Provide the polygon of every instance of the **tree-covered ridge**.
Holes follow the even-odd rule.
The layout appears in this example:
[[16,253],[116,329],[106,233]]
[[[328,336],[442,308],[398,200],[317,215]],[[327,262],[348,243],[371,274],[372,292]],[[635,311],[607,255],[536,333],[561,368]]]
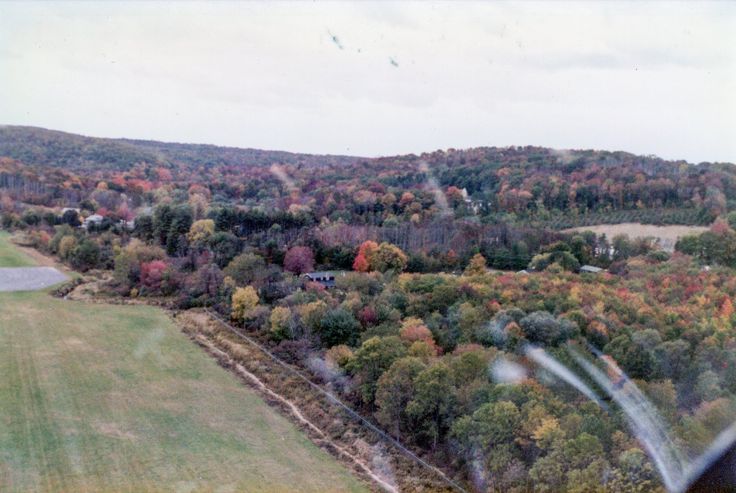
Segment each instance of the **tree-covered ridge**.
[[463,151],[440,151],[417,158],[427,162],[441,185],[465,188],[472,198],[480,200],[492,210],[543,219],[561,212],[571,217],[594,212],[606,212],[622,210],[681,208],[701,208],[723,212],[726,199],[733,200],[736,192],[736,170],[729,164],[702,163],[696,166],[682,161],[667,161],[651,156],[639,156],[623,152],[580,150],[561,151],[530,146],[503,149],[495,148],[480,148]]
[[[205,190],[211,202],[253,209],[297,212],[313,223],[328,221],[390,228],[402,223],[425,225],[450,217],[486,222],[561,228],[598,222],[640,222],[664,224],[708,224],[736,201],[736,172],[731,164],[715,163],[692,164],[627,153],[585,150],[559,151],[537,147],[477,148],[371,159],[337,156],[323,156],[209,146],[120,139],[99,139],[32,128],[0,126],[0,155],[40,170],[39,180],[59,167],[77,178],[55,185],[91,189],[104,180],[109,188],[128,195],[131,207],[153,202],[150,192],[188,191],[193,185]],[[57,191],[44,200],[62,207],[71,205],[65,195]]]
[[266,166],[276,162],[313,165],[318,162],[331,162],[345,164],[353,163],[357,158],[341,156],[316,156],[278,151],[268,151],[199,144],[166,143],[155,141],[88,137],[69,133],[39,128],[3,125],[0,129],[0,156],[10,157],[25,163],[46,166],[59,167],[78,172],[104,170],[126,171],[141,163],[149,163],[157,166],[172,167],[214,167],[227,165],[242,166]]

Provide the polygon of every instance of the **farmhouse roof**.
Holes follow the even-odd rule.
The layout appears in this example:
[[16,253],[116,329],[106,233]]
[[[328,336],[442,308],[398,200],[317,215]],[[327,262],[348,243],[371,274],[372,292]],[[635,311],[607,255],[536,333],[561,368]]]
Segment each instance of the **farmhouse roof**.
[[320,272],[315,272],[305,273],[304,275],[308,277],[312,280],[333,278],[334,280],[335,274],[335,273],[331,271],[318,271]]

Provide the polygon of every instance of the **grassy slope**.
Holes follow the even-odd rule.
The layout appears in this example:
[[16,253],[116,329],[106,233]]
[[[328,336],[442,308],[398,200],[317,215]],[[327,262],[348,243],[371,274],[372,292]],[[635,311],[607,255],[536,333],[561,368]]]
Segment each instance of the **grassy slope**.
[[0,230],[0,267],[22,267],[35,265],[34,261],[14,247],[9,241],[10,235],[6,232]]
[[152,307],[95,305],[54,299],[42,293],[0,293],[0,483],[0,491],[363,491],[361,483],[233,377],[182,335],[163,312]]

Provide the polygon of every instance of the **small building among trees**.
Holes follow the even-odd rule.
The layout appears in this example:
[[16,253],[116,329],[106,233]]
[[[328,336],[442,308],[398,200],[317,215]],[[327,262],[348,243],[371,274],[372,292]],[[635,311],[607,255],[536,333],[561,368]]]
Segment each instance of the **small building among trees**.
[[334,288],[336,285],[335,278],[336,280],[336,273],[329,271],[324,271],[322,272],[313,272],[305,273],[304,276],[305,280],[322,284],[325,288]]
[[82,225],[85,229],[87,229],[92,225],[97,226],[101,224],[104,219],[103,215],[98,214],[95,214],[91,215],[85,219]]

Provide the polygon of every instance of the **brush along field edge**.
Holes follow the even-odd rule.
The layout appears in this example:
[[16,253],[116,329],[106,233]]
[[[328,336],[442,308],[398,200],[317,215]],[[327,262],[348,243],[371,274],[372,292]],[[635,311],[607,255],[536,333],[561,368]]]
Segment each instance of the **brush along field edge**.
[[[390,487],[396,487],[401,491],[466,491],[463,487],[438,469],[417,456],[373,426],[367,426],[355,418],[354,412],[287,364],[281,361],[253,341],[244,340],[244,335],[233,331],[231,327],[208,311],[204,312],[191,310],[177,314],[176,319],[184,331],[218,360],[220,364],[243,377],[244,382],[261,391],[266,399],[291,417],[307,431],[315,442],[324,447],[337,457],[352,462],[352,467],[360,474],[365,475],[383,489],[391,491]],[[367,473],[363,466],[368,466],[371,472]],[[301,418],[307,419],[309,425],[302,422]],[[248,372],[250,376],[244,375],[241,370]],[[312,425],[317,428],[317,432],[311,429]]]

